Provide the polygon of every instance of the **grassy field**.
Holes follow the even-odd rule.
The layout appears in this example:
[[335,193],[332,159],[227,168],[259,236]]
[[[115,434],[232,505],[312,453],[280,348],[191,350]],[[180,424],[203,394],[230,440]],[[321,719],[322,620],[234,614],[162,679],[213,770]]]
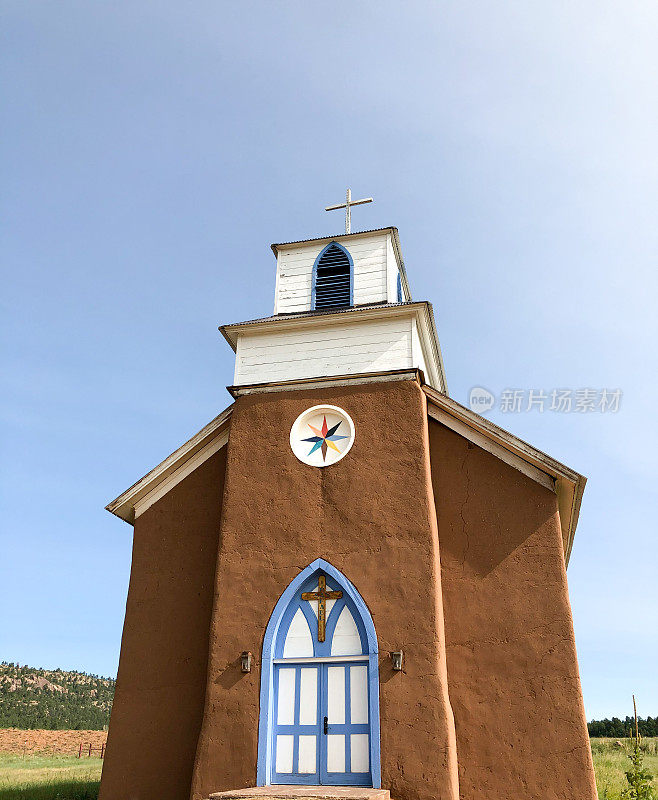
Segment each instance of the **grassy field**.
[[[599,800],[618,800],[623,788],[627,786],[625,775],[630,766],[628,756],[632,749],[631,739],[623,739],[619,740],[602,738],[591,740],[595,771],[599,796]],[[658,738],[646,738],[640,741],[644,755],[644,765],[653,775],[653,781],[654,793],[658,799]],[[616,743],[617,741],[621,743],[621,748]]]
[[0,753],[0,800],[97,800],[102,763],[99,758],[79,758],[72,756],[49,756],[29,755],[24,758],[19,755]]
[[[78,758],[70,756],[47,756],[29,755],[25,757],[0,752],[0,800],[97,800],[102,761],[96,758]],[[625,773],[629,766],[628,754],[631,746],[628,739],[621,740],[621,747],[615,744],[615,739],[593,739],[592,748],[600,800],[619,800],[622,789],[626,786]],[[658,799],[658,739],[643,739],[644,764],[654,775],[653,785]]]

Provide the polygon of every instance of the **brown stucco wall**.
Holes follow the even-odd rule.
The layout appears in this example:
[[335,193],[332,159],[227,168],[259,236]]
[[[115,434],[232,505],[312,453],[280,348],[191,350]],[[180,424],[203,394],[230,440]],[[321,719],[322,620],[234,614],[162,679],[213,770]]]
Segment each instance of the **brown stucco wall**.
[[208,644],[221,513],[226,454],[224,447],[140,516],[135,522],[132,565],[116,690],[99,800],[186,800],[189,795],[194,755],[203,713],[207,667]]
[[[425,398],[416,381],[405,381],[338,388],[253,395],[239,398],[234,406],[228,450],[226,486],[212,625],[205,715],[196,758],[192,797],[199,800],[211,792],[255,785],[259,704],[260,656],[265,628],[277,600],[293,577],[319,556],[328,560],[356,586],[370,609],[379,639],[382,783],[399,800],[458,800],[454,730],[447,693],[438,541],[429,467]],[[348,456],[325,470],[299,463],[289,448],[289,429],[300,412],[317,403],[340,405],[354,418],[357,438]],[[393,673],[388,652],[401,648],[406,652],[406,673]],[[251,674],[241,674],[238,659],[243,650],[252,650],[256,660]]]
[[[317,557],[326,557],[354,583],[372,612],[379,641],[382,783],[397,800],[593,800],[596,796],[577,665],[555,495],[434,421],[427,424],[424,397],[415,381],[243,397],[234,406],[230,443],[138,518],[115,702],[99,800],[199,800],[212,791],[255,785],[261,650],[264,631],[275,602],[294,576]],[[326,470],[314,469],[298,462],[288,446],[289,427],[300,412],[320,402],[345,407],[356,423],[356,441],[348,457]],[[238,655],[247,648],[255,654],[254,671],[241,674]],[[389,651],[405,650],[405,673],[391,671]]]
[[591,800],[597,797],[578,670],[556,498],[553,493],[436,422],[430,421],[431,462],[441,553],[449,690],[456,726],[461,800]]

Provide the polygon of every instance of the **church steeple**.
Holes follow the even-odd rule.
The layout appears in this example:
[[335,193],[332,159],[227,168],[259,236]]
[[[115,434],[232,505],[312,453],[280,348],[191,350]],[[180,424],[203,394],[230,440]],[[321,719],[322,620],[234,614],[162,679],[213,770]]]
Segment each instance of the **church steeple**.
[[431,305],[424,301],[413,303],[402,256],[397,228],[391,227],[324,238],[273,244],[272,249],[277,260],[273,317],[222,326],[220,330],[236,352],[234,386],[302,381],[313,378],[361,375],[365,377],[393,371],[422,370],[426,382],[441,392],[447,392],[440,350]]
[[[586,479],[447,397],[431,305],[411,300],[395,227],[272,246],[278,262],[275,315],[221,328],[236,352],[234,403],[107,507],[135,527],[132,567],[117,684],[100,800],[144,799],[307,800],[335,797],[369,800],[450,800],[462,798],[596,798],[565,572]],[[161,745],[143,749],[143,739],[156,727]],[[541,728],[540,746],[531,736]]]

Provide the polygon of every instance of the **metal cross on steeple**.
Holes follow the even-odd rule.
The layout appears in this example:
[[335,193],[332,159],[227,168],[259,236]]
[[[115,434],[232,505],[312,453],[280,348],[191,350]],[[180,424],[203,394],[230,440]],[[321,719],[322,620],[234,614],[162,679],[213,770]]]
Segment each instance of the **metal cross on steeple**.
[[345,229],[345,233],[348,234],[351,232],[351,206],[373,202],[373,198],[369,198],[353,201],[351,198],[351,189],[348,187],[346,194],[346,202],[341,204],[332,205],[325,208],[326,211],[336,210],[344,208],[346,210]]

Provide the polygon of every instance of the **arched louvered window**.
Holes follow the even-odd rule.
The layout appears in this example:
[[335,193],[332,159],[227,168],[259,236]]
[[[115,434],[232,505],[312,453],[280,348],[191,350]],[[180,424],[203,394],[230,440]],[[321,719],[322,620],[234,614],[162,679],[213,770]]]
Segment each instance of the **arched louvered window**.
[[352,305],[352,283],[353,267],[352,260],[347,250],[337,243],[333,242],[324,249],[318,257],[314,266],[313,279],[313,309],[317,310],[331,308],[344,307]]

